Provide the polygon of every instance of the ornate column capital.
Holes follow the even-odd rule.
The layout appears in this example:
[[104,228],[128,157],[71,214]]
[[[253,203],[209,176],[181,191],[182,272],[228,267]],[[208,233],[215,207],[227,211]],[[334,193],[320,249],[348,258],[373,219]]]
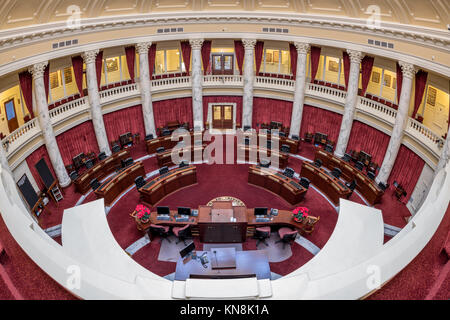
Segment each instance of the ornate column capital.
[[402,70],[403,77],[409,78],[412,79],[415,74],[417,70],[415,69],[414,65],[403,61],[400,61],[398,62]]
[[256,44],[256,39],[242,39],[242,42],[245,50],[253,50]]
[[307,54],[309,52],[310,48],[310,44],[308,43],[298,42],[294,42],[294,44],[296,48],[298,53],[303,54]]
[[349,55],[350,59],[350,62],[353,63],[359,64],[361,61],[363,57],[363,52],[354,50],[348,49],[346,50]]
[[99,49],[97,49],[93,50],[87,51],[82,54],[82,57],[85,63],[87,64],[91,63],[95,63],[96,56],[98,55],[99,51]]
[[48,61],[44,61],[33,65],[28,68],[28,71],[32,74],[33,78],[33,79],[42,78],[43,78],[44,74],[44,72],[48,64]]
[[204,39],[189,39],[190,47],[191,45],[192,50],[200,50],[202,47],[203,41],[204,43]]
[[151,47],[152,43],[153,42],[140,42],[142,43],[137,43],[135,46],[137,51],[139,55],[143,54],[147,54],[150,47]]

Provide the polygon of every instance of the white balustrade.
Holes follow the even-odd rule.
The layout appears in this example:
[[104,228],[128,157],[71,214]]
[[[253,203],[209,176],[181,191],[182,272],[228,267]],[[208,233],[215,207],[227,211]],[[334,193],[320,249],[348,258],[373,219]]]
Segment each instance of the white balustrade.
[[395,109],[383,104],[364,97],[360,97],[357,105],[357,109],[363,112],[368,113],[389,123],[393,126],[394,125],[397,112]]
[[221,86],[225,85],[230,86],[243,86],[243,76],[239,75],[205,75],[203,78],[203,85],[204,87],[213,86]]
[[324,86],[312,83],[307,83],[305,95],[315,97],[322,99],[325,99],[333,101],[337,103],[343,104],[345,103],[346,95],[347,95],[346,91],[340,90],[339,89],[326,86]]
[[278,89],[282,90],[293,91],[295,87],[295,82],[294,80],[278,78],[270,77],[266,77],[256,76],[255,79],[254,88]]
[[184,77],[179,77],[167,78],[152,80],[151,82],[151,86],[152,92],[168,90],[180,89],[185,88],[191,88],[191,78],[190,76],[186,76]]
[[37,118],[34,118],[26,123],[22,126],[17,129],[3,139],[2,142],[3,147],[4,147],[7,158],[11,156],[28,142],[32,140],[36,136],[41,134],[41,130]]
[[425,126],[421,123],[409,117],[405,132],[414,138],[420,143],[428,147],[439,157],[442,148],[444,144],[444,139]]
[[140,91],[138,87],[137,83],[133,83],[127,85],[115,87],[110,89],[104,90],[99,92],[100,96],[100,100],[101,104],[103,104],[113,102],[118,100],[119,99],[128,98],[134,95],[140,95]]
[[52,121],[52,125],[56,125],[61,121],[66,120],[74,116],[79,114],[83,111],[89,109],[88,97],[83,97],[78,99],[77,99],[64,104],[49,111],[49,115]]

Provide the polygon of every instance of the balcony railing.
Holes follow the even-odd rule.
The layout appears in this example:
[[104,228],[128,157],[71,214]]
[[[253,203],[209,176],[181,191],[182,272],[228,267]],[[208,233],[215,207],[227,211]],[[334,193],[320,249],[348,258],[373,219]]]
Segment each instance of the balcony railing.
[[288,91],[293,91],[295,87],[295,82],[294,80],[278,78],[256,76],[258,77],[255,77],[254,87],[257,88],[272,89],[276,89]]
[[381,119],[386,122],[391,124],[393,126],[395,123],[395,119],[398,111],[394,109],[383,104],[364,97],[359,97],[359,101],[356,107],[361,111],[368,113],[376,117]]
[[29,121],[14,131],[3,139],[2,142],[3,147],[4,147],[7,158],[11,156],[29,141],[36,136],[41,135],[41,130],[37,118],[34,118]]
[[242,87],[243,85],[243,77],[240,75],[205,75],[203,78],[203,86],[207,87],[214,86],[233,86]]
[[162,91],[169,90],[186,88],[190,88],[191,86],[191,77],[189,76],[186,76],[182,77],[178,77],[168,78],[153,80],[151,81],[151,85],[152,91]]
[[67,103],[55,108],[49,111],[49,115],[51,119],[52,125],[55,125],[62,121],[63,121],[75,115],[79,114],[83,111],[89,109],[88,97],[83,97],[76,100]]
[[326,99],[332,101],[336,103],[344,104],[347,94],[347,92],[334,88],[320,85],[312,83],[307,83],[306,88],[305,94],[311,96],[316,97],[322,99]]
[[134,95],[139,95],[140,91],[137,84],[135,83],[131,83],[133,84],[129,84],[122,86],[116,87],[105,90],[99,92],[100,98],[100,102],[101,104],[105,104],[116,101],[122,98],[128,98]]
[[431,130],[425,126],[421,123],[409,117],[405,131],[408,134],[413,138],[417,140],[422,144],[426,146],[431,149],[431,151],[438,155],[439,155],[444,144],[444,139],[436,134]]

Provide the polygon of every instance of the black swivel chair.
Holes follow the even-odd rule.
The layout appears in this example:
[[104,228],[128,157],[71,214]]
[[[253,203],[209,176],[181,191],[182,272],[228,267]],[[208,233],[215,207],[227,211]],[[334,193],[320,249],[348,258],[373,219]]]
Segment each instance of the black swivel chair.
[[249,137],[245,137],[244,144],[246,145],[250,145],[250,141]]
[[359,162],[356,162],[355,166],[358,170],[362,171],[364,167],[364,165],[361,161],[357,161]]
[[139,189],[145,185],[146,183],[143,177],[142,176],[138,176],[135,180],[136,189]]
[[149,134],[145,136],[145,141],[150,140],[152,140],[154,138],[153,134]]
[[385,184],[381,182],[380,181],[378,185],[382,191],[384,191],[388,188],[389,184]]
[[120,146],[118,144],[114,144],[112,148],[112,153],[116,153],[120,151]]
[[168,172],[169,172],[169,170],[167,166],[164,166],[159,169],[159,174],[162,175]]
[[181,242],[183,242],[185,246],[186,244],[186,239],[192,239],[191,225],[186,225],[182,227],[174,227],[172,230],[173,234],[178,237],[178,241],[175,243],[177,244]]
[[69,175],[70,179],[73,181],[75,181],[78,177],[78,173],[76,171],[72,171]]
[[98,159],[100,161],[101,161],[107,158],[106,154],[105,152],[101,152],[100,154],[99,152]]
[[314,162],[314,167],[315,165],[318,169],[319,168],[321,167],[323,163],[321,159],[316,159]]
[[168,237],[170,234],[170,227],[168,226],[163,226],[159,225],[151,224],[149,229],[149,233],[151,234],[160,236],[160,244],[163,240],[167,240],[170,244],[171,242],[168,238]]
[[353,192],[357,185],[357,183],[355,179],[352,179],[354,180],[350,183],[346,183],[346,186]]
[[243,129],[245,131],[247,131],[251,129],[251,126],[244,126]]
[[180,168],[188,166],[188,163],[184,161],[183,161],[179,164],[179,168]]
[[310,184],[310,180],[304,177],[301,177],[299,183],[302,186],[306,189],[308,189]]
[[122,168],[128,167],[129,166],[133,164],[134,160],[130,157],[128,158],[127,158],[121,161]]
[[339,179],[339,178],[342,173],[342,172],[339,168],[335,167],[331,172],[331,174],[335,177]]
[[162,134],[160,135],[164,136],[168,136],[171,135],[171,131],[169,129],[165,128],[162,130]]
[[333,151],[333,146],[331,144],[327,144],[324,149],[325,149],[326,152],[332,153]]
[[372,180],[375,180],[375,173],[372,171],[368,171],[367,174],[368,178]]
[[99,188],[101,184],[99,182],[96,178],[92,180],[91,179],[90,185],[93,191],[94,191]]
[[279,136],[282,137],[286,137],[286,136],[285,132],[279,132]]
[[254,239],[258,239],[256,244],[257,248],[258,246],[261,242],[265,244],[267,246],[269,246],[266,241],[265,239],[269,238],[270,236],[271,230],[270,226],[267,226],[263,227],[259,227],[255,229]]
[[270,167],[270,162],[266,160],[261,160],[259,164],[260,167],[266,168]]
[[281,239],[275,242],[276,243],[282,242],[283,244],[283,249],[284,249],[286,244],[289,244],[295,240],[298,233],[297,230],[293,230],[287,227],[282,227],[284,228],[280,228],[278,232],[280,238]]
[[91,159],[87,161],[86,160],[85,165],[86,169],[88,169],[92,167],[93,167],[93,160]]
[[158,147],[156,150],[157,153],[161,153],[165,151],[165,148],[163,147]]
[[266,147],[268,148],[266,149],[271,149],[271,147],[272,145],[270,140],[268,140],[267,143]]
[[288,153],[290,152],[290,146],[285,144],[284,143],[281,147],[281,152]]
[[295,172],[292,168],[288,167],[284,169],[283,175],[284,175],[290,178],[293,178],[295,173]]
[[352,159],[350,154],[346,153],[345,153],[342,159],[346,162],[350,162],[351,160]]
[[297,140],[298,141],[299,140],[299,136],[297,135],[292,135],[291,139],[293,140]]

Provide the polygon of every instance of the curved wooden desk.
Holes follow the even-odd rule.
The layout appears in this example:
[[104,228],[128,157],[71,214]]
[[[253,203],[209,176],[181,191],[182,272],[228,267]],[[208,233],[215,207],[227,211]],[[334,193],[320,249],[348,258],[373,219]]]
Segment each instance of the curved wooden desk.
[[[147,153],[150,154],[156,153],[156,149],[160,147],[164,147],[165,151],[171,149],[176,146],[179,142],[183,140],[184,139],[180,136],[178,141],[172,141],[172,137],[171,135],[169,136],[163,136],[159,137],[149,140],[146,141]],[[186,135],[189,135],[191,139],[191,145],[194,145],[194,140],[197,139],[201,140],[203,136],[203,132],[195,132],[191,131],[186,133]]]
[[313,184],[323,192],[327,195],[327,196],[335,205],[339,205],[339,198],[343,198],[348,199],[352,193],[350,189],[343,182],[331,175],[331,173],[326,170],[322,168],[316,168],[313,164],[303,161],[300,175],[303,177],[308,178],[312,184]]
[[101,186],[97,188],[94,192],[98,198],[104,198],[105,205],[108,206],[123,192],[129,187],[134,184],[134,180],[139,176],[145,176],[145,172],[144,165],[139,161],[130,166],[120,170],[115,176],[111,178],[104,182]]
[[299,203],[304,197],[307,190],[294,180],[285,176],[281,173],[267,168],[262,168],[259,166],[253,166],[255,165],[249,167],[249,173],[248,182],[251,184],[262,187],[280,196],[288,202],[293,205]]
[[[266,152],[268,159],[273,155],[271,150],[266,148],[239,144],[237,148],[238,161],[246,161],[246,162],[250,161],[252,151],[256,156],[256,160],[259,164],[261,162],[260,151]],[[279,168],[286,168],[288,163],[289,154],[278,151],[274,151],[273,156],[278,157],[278,164]],[[244,154],[244,158],[240,155]]]
[[[175,165],[179,165],[172,162],[172,152],[175,150],[173,149],[160,153],[158,153],[156,157],[157,158],[158,166],[160,167],[164,166],[168,166],[169,167]],[[194,162],[195,160],[195,156],[196,152],[200,152],[201,156],[200,160],[203,159],[203,153],[206,146],[206,144],[201,145],[203,146],[197,146],[191,145],[190,149],[190,153],[191,153],[189,162]]]
[[90,184],[91,180],[96,179],[100,180],[115,170],[121,164],[121,160],[128,158],[130,154],[128,150],[122,150],[101,161],[97,162],[94,166],[90,168],[78,177],[74,182],[77,191],[83,194],[90,190]]
[[178,168],[174,169],[163,175],[155,178],[151,180],[138,190],[141,195],[142,200],[146,203],[152,206],[161,200],[168,195],[180,189],[193,184],[197,183],[196,168],[195,166],[186,166],[188,167]]

